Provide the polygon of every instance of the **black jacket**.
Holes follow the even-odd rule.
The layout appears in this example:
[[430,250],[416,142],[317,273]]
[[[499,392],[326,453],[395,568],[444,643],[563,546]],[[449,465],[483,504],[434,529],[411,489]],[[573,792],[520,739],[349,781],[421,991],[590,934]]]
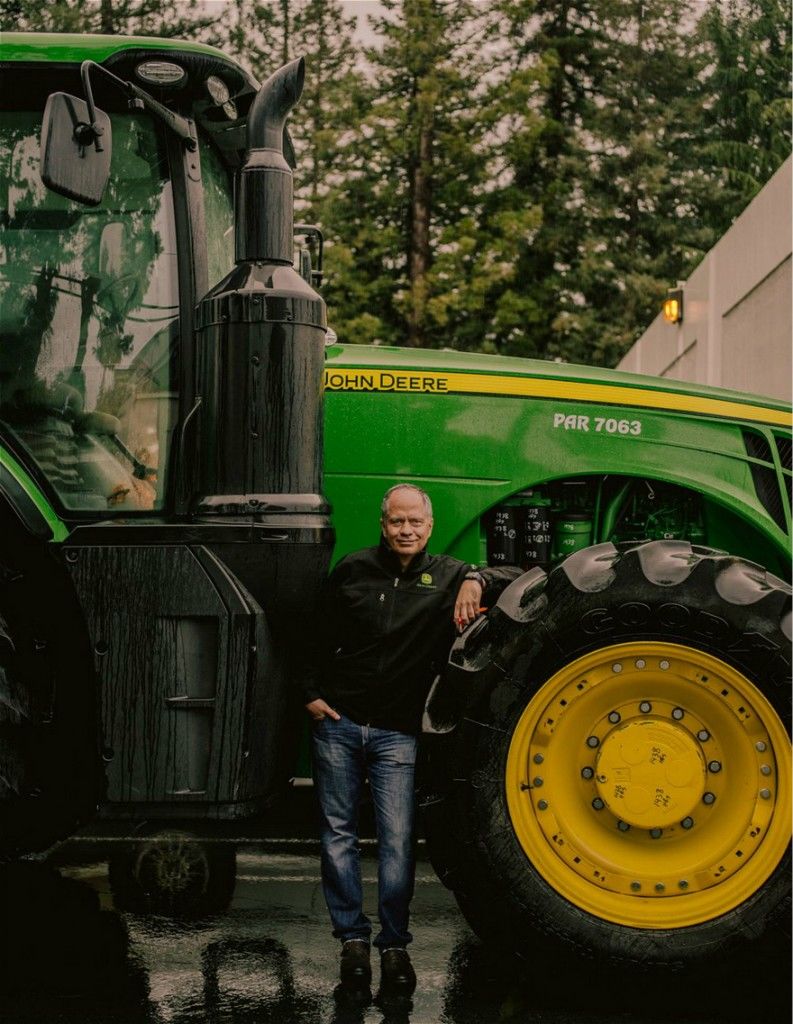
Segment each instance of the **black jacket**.
[[504,587],[521,574],[520,568],[508,567],[481,569],[448,556],[419,553],[403,572],[397,556],[382,540],[379,546],[352,553],[341,560],[329,576],[320,603],[320,613],[315,634],[315,653],[303,688],[306,703],[321,696],[331,707],[358,724],[413,733],[419,732],[424,701],[435,676],[444,663],[455,634],[452,616],[456,596],[467,572],[479,571],[486,582],[483,605],[493,604]]

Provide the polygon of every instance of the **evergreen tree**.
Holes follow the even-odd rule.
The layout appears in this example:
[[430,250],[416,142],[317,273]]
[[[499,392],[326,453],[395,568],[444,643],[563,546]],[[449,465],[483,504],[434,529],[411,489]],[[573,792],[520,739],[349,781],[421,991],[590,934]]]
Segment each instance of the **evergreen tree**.
[[205,12],[199,0],[182,0],[176,5],[165,3],[161,0],[97,0],[88,4],[83,0],[49,0],[43,4],[40,0],[0,0],[0,31],[61,32],[84,32],[91,33],[195,38],[197,33],[207,33],[215,20]]

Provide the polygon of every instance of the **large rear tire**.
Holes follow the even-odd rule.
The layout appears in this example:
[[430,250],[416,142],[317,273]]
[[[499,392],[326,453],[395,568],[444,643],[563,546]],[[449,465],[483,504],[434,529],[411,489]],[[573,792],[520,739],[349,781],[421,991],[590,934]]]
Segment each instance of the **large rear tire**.
[[662,541],[618,547],[606,543],[574,554],[546,578],[537,579],[526,599],[545,609],[527,630],[521,651],[487,699],[450,734],[427,744],[432,794],[426,805],[426,826],[431,859],[474,928],[484,939],[506,938],[517,952],[530,930],[557,937],[586,955],[648,963],[684,963],[755,940],[786,911],[790,886],[790,588],[755,564],[681,542]]

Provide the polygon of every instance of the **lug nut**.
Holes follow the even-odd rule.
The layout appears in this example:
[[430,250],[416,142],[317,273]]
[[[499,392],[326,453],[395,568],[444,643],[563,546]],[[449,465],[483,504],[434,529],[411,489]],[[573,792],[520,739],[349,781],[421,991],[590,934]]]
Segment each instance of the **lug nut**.
[[717,760],[713,760],[708,763],[708,770],[712,773],[719,773],[722,768],[721,762]]
[[534,777],[533,782],[534,787],[537,788],[541,787],[543,785],[543,781],[542,777],[536,776],[538,777]]
[[588,747],[592,748],[596,748],[599,744],[599,740],[597,736],[592,735],[588,737],[586,742]]
[[546,810],[548,806],[548,804],[546,800],[542,799],[538,801],[538,809],[542,811]]
[[756,750],[759,752],[765,752],[766,748],[766,744],[762,741],[758,741],[755,745]]
[[632,891],[637,892],[641,890],[641,885],[638,881],[633,881],[630,887]]
[[647,714],[651,712],[652,708],[652,704],[648,701],[642,701],[639,705],[639,711],[643,714]]
[[680,880],[678,883],[678,887],[682,890],[683,890],[687,889],[689,884],[687,880]]
[[649,833],[652,839],[659,839],[662,835],[662,829],[657,827],[651,829]]
[[617,825],[618,829],[623,832],[627,832],[630,828],[630,825],[626,822],[622,820],[618,820]]
[[616,711],[611,711],[608,716],[608,721],[613,724],[619,723],[621,719],[620,713]]
[[692,817],[688,816],[681,821],[681,827],[687,830],[692,828],[694,824],[694,820]]
[[536,753],[533,759],[535,764],[542,764],[544,760],[544,756],[540,753]]
[[708,791],[703,794],[702,800],[705,805],[711,805],[715,803],[716,797],[714,793]]
[[768,764],[763,764],[760,768],[760,772],[765,776],[771,775],[771,768]]
[[670,666],[670,664],[668,660],[661,660],[659,663],[659,667],[663,670],[668,670]]
[[682,720],[684,716],[684,712],[682,708],[676,707],[672,711],[672,718],[676,720]]
[[602,799],[597,797],[592,800],[592,806],[594,809],[599,811],[603,809],[605,805]]
[[655,884],[655,890],[660,893],[661,892],[665,891],[665,884],[660,882]]
[[594,769],[588,766],[581,769],[581,774],[584,779],[591,780],[594,776]]
[[768,788],[761,789],[759,794],[762,799],[766,800],[770,799],[771,794]]
[[646,663],[644,659],[637,659],[635,662],[635,667],[639,669],[643,669],[645,667]]
[[614,663],[612,666],[612,671],[615,673],[619,673],[622,671],[622,667],[621,663]]
[[704,729],[697,731],[697,739],[701,742],[705,742],[710,739],[710,735],[708,731]]

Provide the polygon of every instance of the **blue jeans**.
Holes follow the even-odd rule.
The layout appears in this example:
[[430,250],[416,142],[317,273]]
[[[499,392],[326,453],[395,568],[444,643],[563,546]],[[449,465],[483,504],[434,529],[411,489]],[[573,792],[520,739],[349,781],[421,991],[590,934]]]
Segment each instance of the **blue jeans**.
[[359,807],[364,781],[368,777],[375,815],[378,845],[378,914],[382,929],[373,943],[381,949],[406,945],[413,939],[408,929],[410,900],[413,896],[415,868],[413,839],[414,821],[414,783],[417,737],[405,733],[358,725],[343,717],[339,722],[327,717],[313,724],[312,743],[315,788],[320,806],[323,890],[333,924],[333,935],[341,940],[370,938],[372,925],[363,912],[358,831]]

